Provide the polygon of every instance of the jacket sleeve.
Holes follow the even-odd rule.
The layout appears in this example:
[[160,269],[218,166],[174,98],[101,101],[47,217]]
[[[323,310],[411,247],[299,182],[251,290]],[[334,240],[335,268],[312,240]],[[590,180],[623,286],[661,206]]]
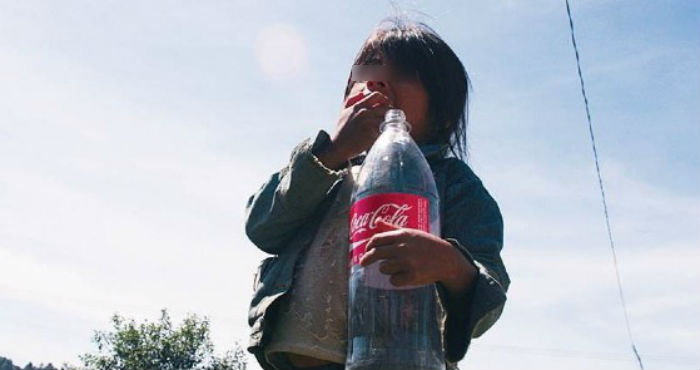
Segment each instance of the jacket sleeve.
[[292,153],[290,161],[283,169],[276,173],[254,194],[249,198],[246,207],[246,215],[245,228],[247,236],[259,248],[267,253],[276,254],[285,246],[305,220],[312,215],[335,183],[341,179],[344,170],[338,171],[330,170],[323,165],[314,154],[317,150],[330,143],[330,139],[327,133],[321,129],[315,139],[306,139],[296,147]]
[[447,310],[444,335],[447,361],[456,362],[463,358],[466,353],[472,338],[479,337],[497,321],[503,309],[510,280],[500,255],[503,244],[503,222],[499,207],[478,178],[464,163],[463,169],[455,172],[462,173],[461,179],[446,188],[444,198],[445,203],[442,236],[460,251],[478,270],[478,275],[468,292],[458,298],[448,296],[446,289],[439,283],[438,288],[443,305]]

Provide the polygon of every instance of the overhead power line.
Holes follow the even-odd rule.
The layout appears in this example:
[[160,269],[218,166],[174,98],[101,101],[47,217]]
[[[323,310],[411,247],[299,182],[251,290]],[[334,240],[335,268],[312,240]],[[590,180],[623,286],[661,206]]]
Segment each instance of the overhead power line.
[[589,104],[581,69],[580,57],[575,37],[574,28],[570,7],[569,0],[565,0],[571,35],[572,44],[574,49],[576,59],[578,75],[580,81],[581,91],[583,97],[590,136],[597,174],[602,201],[609,242],[612,253],[616,276],[619,295],[623,311],[627,331],[634,355],[635,355],[641,369],[644,370],[643,362],[635,344],[630,325],[628,312],[624,296],[623,291],[612,233],[611,228],[603,182],[600,169],[599,160],[590,112]]
[[[553,357],[573,358],[594,360],[615,361],[636,361],[638,360],[629,358],[628,354],[619,352],[606,352],[576,349],[574,348],[551,348],[515,345],[493,344],[482,344],[477,342],[472,345],[483,350],[487,350],[513,354],[517,353],[520,354],[540,356]],[[663,361],[665,363],[671,362],[680,363],[696,363],[698,357],[683,356],[667,354],[645,354],[645,358],[653,360]]]

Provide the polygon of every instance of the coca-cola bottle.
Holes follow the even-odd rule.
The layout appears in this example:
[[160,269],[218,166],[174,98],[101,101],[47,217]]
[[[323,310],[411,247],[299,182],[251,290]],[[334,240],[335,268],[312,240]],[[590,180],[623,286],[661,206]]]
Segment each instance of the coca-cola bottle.
[[397,227],[418,229],[440,236],[440,230],[438,194],[431,170],[424,156],[409,134],[410,127],[402,110],[392,109],[385,114],[385,120],[380,127],[381,134],[368,153],[355,182],[350,213],[350,268],[348,306],[348,349],[346,365],[347,370],[444,370],[445,366],[441,340],[436,290],[434,284],[418,286],[394,286],[390,281],[390,276],[379,272],[379,261],[363,268],[359,263],[360,258],[365,252],[366,245],[371,235],[391,229],[377,221],[382,220]]

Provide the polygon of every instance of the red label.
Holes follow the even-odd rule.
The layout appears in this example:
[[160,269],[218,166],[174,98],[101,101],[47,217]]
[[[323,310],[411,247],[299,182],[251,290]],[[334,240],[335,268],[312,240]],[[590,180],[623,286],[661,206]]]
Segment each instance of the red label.
[[350,251],[349,258],[351,267],[359,263],[360,259],[365,252],[367,242],[372,235],[392,229],[379,223],[379,219],[400,228],[411,228],[429,232],[429,199],[414,194],[402,193],[384,193],[370,196],[355,202],[350,209]]

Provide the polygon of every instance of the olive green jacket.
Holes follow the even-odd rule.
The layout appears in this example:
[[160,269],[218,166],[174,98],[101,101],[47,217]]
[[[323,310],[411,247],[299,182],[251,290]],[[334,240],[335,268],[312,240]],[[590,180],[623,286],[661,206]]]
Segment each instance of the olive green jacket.
[[[331,140],[322,129],[315,138],[305,140],[294,149],[289,164],[273,175],[247,202],[245,230],[250,240],[261,250],[272,255],[262,261],[254,278],[254,292],[249,311],[249,324],[252,329],[248,350],[255,355],[264,370],[273,369],[264,357],[264,349],[275,321],[279,300],[291,288],[295,265],[303,251],[311,244],[317,228],[342,181],[344,170],[334,171],[325,167],[314,154]],[[497,321],[503,309],[510,280],[500,256],[503,242],[503,223],[499,207],[467,164],[456,158],[447,156],[445,146],[429,145],[420,147],[432,170],[436,183],[440,200],[441,235],[462,252],[466,258],[478,268],[479,274],[465,300],[452,302],[441,284],[437,284],[442,305],[447,311],[443,341],[445,348],[446,361],[454,364],[465,356],[472,337],[480,336]]]

